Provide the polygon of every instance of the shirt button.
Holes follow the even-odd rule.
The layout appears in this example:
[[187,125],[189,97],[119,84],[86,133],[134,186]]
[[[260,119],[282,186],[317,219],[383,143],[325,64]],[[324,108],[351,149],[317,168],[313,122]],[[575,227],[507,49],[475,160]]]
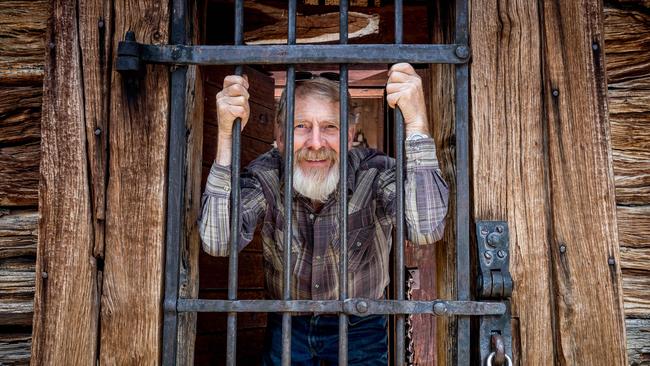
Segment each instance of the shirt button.
[[314,287],[317,289],[320,287],[319,284],[316,284]]
[[316,259],[319,260],[321,259],[321,256],[316,256]]
[[315,217],[313,214],[309,214],[309,216],[310,220],[314,220],[314,216]]
[[229,186],[225,186],[224,189],[225,192],[229,192],[230,191],[230,187]]
[[357,242],[356,245],[358,247],[362,246],[361,245],[361,242]]
[[420,160],[418,159],[415,160],[416,165],[420,165]]

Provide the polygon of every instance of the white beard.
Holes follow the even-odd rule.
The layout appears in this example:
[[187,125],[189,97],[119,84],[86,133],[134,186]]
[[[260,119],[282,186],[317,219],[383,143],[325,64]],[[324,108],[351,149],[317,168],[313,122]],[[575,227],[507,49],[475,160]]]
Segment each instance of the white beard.
[[323,169],[315,169],[305,172],[298,163],[294,165],[293,178],[293,187],[295,191],[312,200],[320,202],[325,202],[331,193],[335,191],[338,185],[340,174],[338,161],[326,171]]

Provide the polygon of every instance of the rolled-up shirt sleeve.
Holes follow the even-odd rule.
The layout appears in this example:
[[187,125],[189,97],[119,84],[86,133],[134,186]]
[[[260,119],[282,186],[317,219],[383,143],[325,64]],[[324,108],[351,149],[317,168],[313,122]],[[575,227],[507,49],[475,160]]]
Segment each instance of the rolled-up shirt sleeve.
[[[231,178],[230,167],[221,166],[214,163],[211,168],[202,198],[202,210],[199,222],[199,229],[203,250],[207,253],[214,256],[227,256],[229,252],[230,226],[230,206]],[[240,223],[238,250],[243,249],[252,239],[258,221],[262,218],[266,208],[266,201],[259,181],[251,174],[245,170],[240,177],[241,196]]]
[[444,233],[445,216],[447,212],[449,191],[446,183],[442,177],[437,157],[435,144],[433,138],[424,138],[412,141],[406,141],[407,179],[405,183],[405,214],[408,231],[408,238],[414,245],[431,244],[441,239]]
[[[407,229],[406,235],[408,240],[415,245],[432,244],[441,239],[444,233],[445,217],[447,212],[449,191],[446,183],[442,177],[437,157],[435,144],[433,138],[424,138],[405,142],[406,162],[406,179],[404,183],[405,191],[405,218]],[[390,169],[385,172],[380,179],[380,187],[379,196],[389,214],[394,215],[396,206],[395,181],[395,169]]]

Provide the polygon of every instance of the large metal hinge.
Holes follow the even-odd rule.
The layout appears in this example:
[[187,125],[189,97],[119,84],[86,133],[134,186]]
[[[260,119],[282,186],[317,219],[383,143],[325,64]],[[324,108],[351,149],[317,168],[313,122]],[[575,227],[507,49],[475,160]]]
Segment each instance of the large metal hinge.
[[512,340],[510,299],[513,289],[513,281],[509,271],[509,230],[507,222],[501,221],[477,221],[476,230],[479,270],[477,285],[479,299],[501,300],[507,307],[506,314],[494,316],[480,316],[479,344],[481,365],[512,365]]

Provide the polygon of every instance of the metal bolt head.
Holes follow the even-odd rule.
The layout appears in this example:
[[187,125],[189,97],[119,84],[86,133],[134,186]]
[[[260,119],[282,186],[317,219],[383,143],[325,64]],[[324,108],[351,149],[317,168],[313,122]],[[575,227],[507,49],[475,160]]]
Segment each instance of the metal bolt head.
[[101,134],[102,130],[100,128],[96,128],[94,131],[94,133],[97,137],[98,136]]
[[493,247],[496,247],[498,243],[499,244],[501,237],[501,235],[497,233],[493,232],[494,233],[489,234],[487,238],[487,244]]
[[98,28],[104,28],[105,24],[103,19],[100,19],[98,22]]
[[445,304],[441,302],[437,302],[439,303],[435,303],[433,308],[434,314],[439,315],[443,315],[447,313],[447,308]]
[[552,92],[553,97],[558,97],[559,95],[559,90],[555,89],[553,89]]
[[359,301],[356,305],[356,310],[360,313],[366,313],[368,310],[368,305],[366,301]]
[[47,277],[48,279],[48,273],[44,271],[41,273],[42,278],[46,279]]
[[615,259],[613,257],[609,257],[608,260],[608,264],[610,265],[614,265],[615,263]]
[[506,255],[505,251],[501,250],[500,249],[497,253],[497,258],[498,256],[501,260],[502,259],[506,257]]
[[485,236],[488,235],[489,232],[487,228],[486,227],[482,227],[480,233],[481,231],[481,235]]
[[561,244],[559,248],[560,253],[565,253],[566,251],[566,245],[562,244]]
[[461,45],[456,48],[455,51],[456,56],[462,59],[465,59],[469,57],[469,53],[470,53],[469,49],[467,46]]
[[594,51],[598,51],[599,50],[599,46],[597,42],[593,42],[595,43],[592,43],[592,48]]

